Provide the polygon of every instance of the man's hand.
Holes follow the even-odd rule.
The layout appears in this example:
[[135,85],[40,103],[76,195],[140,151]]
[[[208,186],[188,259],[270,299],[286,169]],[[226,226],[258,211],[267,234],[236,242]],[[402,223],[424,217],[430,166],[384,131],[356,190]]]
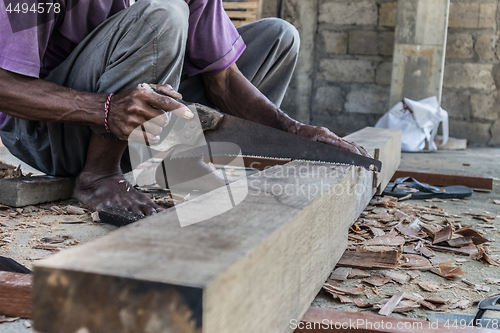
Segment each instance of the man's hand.
[[[135,129],[142,127],[148,139],[149,143],[154,144],[159,142],[161,133],[164,126],[168,124],[169,118],[164,111],[171,112],[182,118],[189,119],[193,118],[193,113],[185,106],[174,99],[183,97],[169,85],[158,85],[140,84],[138,86],[116,95],[111,99],[110,109],[108,120],[110,130],[120,139],[125,140],[144,140],[142,132]],[[164,93],[169,96],[161,95],[153,91],[152,87]]]
[[324,127],[313,126],[301,124],[299,124],[295,134],[304,137],[340,148],[368,157],[371,157],[364,147],[362,147],[353,142],[345,140],[341,138],[332,132],[328,129]]
[[[24,76],[0,68],[0,110],[8,115],[23,119],[39,121],[68,123],[89,126],[99,126],[104,127],[104,105],[107,98],[107,94],[84,92],[60,86],[44,80]],[[168,116],[163,110],[172,112],[183,118],[189,119],[194,116],[189,109],[174,99],[182,96],[168,85],[152,85],[142,84],[112,97],[108,117],[109,130],[123,140],[127,140],[136,128],[143,126],[150,143],[156,143],[164,125],[168,124]],[[163,96],[154,92],[151,88],[152,87],[162,92],[169,96]],[[134,131],[139,134],[143,135],[141,131]]]

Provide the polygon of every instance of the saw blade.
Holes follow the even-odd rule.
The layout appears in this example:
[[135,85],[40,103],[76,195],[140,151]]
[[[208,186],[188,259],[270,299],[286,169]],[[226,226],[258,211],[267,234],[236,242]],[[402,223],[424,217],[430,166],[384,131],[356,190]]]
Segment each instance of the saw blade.
[[[218,158],[234,159],[238,157],[248,158],[252,159],[256,159],[256,161],[261,161],[263,162],[268,161],[274,164],[278,163],[276,164],[285,164],[290,162],[292,160],[289,158],[279,158],[262,156],[254,155],[231,155],[227,154],[221,155],[213,154],[209,156],[205,156],[205,162],[211,162],[214,164],[226,164],[224,163],[218,163]],[[330,162],[314,160],[294,159],[293,161],[303,162],[310,163],[317,163],[333,165],[337,166],[341,166],[348,167],[353,165],[351,164],[335,162]],[[192,158],[186,156],[182,157],[173,157],[176,158]]]
[[[259,156],[273,158],[282,158],[296,160],[342,164],[360,166],[373,171],[380,171],[382,166],[380,161],[339,148],[266,126],[226,114],[216,130],[207,130],[199,140],[204,140],[211,145],[197,145],[198,147],[191,149],[185,146],[177,147],[171,158],[200,157],[222,155],[228,155]],[[239,154],[234,152],[234,145],[240,149]],[[230,143],[227,147],[222,143]]]

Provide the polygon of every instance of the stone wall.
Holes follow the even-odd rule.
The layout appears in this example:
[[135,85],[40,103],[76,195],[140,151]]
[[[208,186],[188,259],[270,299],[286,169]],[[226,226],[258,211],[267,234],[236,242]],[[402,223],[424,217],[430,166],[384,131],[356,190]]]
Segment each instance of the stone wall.
[[[395,26],[397,10],[397,0],[283,0],[283,17],[297,26],[306,47],[301,50],[302,59],[313,59],[312,64],[299,61],[296,75],[287,94],[283,108],[298,118],[316,125],[323,125],[341,134],[355,131],[366,126],[373,126],[380,116],[390,108],[389,101]],[[450,113],[450,131],[452,136],[469,139],[472,144],[500,145],[499,95],[500,79],[500,46],[496,46],[499,35],[497,26],[500,21],[499,6],[500,0],[451,0],[442,102],[442,107]],[[307,13],[316,13],[316,19],[312,19]]]

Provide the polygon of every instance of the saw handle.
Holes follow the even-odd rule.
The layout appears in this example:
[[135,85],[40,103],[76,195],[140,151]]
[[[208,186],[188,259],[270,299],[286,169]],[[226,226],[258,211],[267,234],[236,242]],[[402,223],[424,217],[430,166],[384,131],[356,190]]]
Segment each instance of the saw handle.
[[[182,104],[186,106],[190,106],[193,105],[196,109],[201,125],[203,131],[209,130],[213,130],[217,129],[223,118],[224,114],[213,108],[197,103],[189,103],[181,99],[173,98],[173,99]],[[155,93],[172,98],[166,94],[156,89],[151,87]],[[177,122],[182,120],[178,119]]]

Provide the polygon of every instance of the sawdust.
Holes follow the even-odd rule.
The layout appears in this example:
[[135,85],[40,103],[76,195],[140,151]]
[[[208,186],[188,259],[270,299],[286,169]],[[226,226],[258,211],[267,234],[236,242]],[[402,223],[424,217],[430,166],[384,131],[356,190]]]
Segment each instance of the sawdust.
[[5,163],[0,161],[0,179],[15,178],[24,176],[23,175],[21,169],[21,164],[17,167]]
[[[392,197],[377,198],[372,200],[369,205],[349,230],[348,245],[349,257],[354,257],[352,251],[366,253],[378,253],[381,259],[387,253],[397,251],[399,258],[397,270],[381,270],[381,267],[363,267],[363,271],[353,267],[345,280],[343,275],[331,275],[341,277],[334,287],[330,279],[323,289],[347,306],[353,308],[378,310],[385,308],[384,313],[397,313],[407,316],[417,309],[438,312],[456,309],[463,310],[471,308],[479,300],[487,297],[480,294],[495,292],[491,285],[500,285],[500,279],[491,276],[485,279],[483,284],[467,280],[467,272],[461,265],[479,259],[484,265],[494,267],[500,264],[496,249],[491,246],[489,238],[499,233],[494,223],[497,219],[496,215],[486,212],[474,212],[472,208],[459,214],[450,214],[437,205],[446,202],[441,199],[426,200],[423,204],[404,202]],[[385,290],[399,290],[398,285],[405,288],[401,300],[397,296],[390,308],[386,307],[388,303],[396,294]],[[489,230],[486,232],[478,229],[466,222],[465,218],[485,222],[476,226]],[[373,288],[364,288],[363,293],[358,295],[344,292],[353,289],[360,292],[362,286],[361,282]],[[466,200],[453,200],[457,204],[466,205]],[[461,298],[458,293],[465,293],[471,295],[465,299]],[[500,295],[498,292],[487,296]],[[343,266],[347,265],[341,260]],[[426,274],[424,279],[422,273]]]

